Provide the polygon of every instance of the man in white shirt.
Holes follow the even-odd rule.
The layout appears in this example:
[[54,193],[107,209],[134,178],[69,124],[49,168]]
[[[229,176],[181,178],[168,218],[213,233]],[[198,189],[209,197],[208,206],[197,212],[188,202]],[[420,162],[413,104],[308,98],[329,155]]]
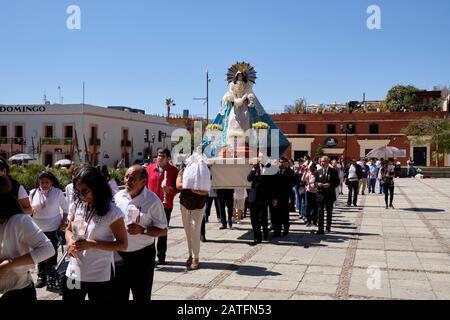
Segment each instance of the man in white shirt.
[[124,181],[125,183],[125,189],[117,193],[114,198],[115,202],[125,215],[125,222],[127,226],[128,236],[128,249],[123,252],[118,252],[120,259],[117,265],[116,271],[115,284],[115,293],[118,300],[129,300],[130,289],[133,294],[133,299],[141,301],[150,300],[153,281],[155,258],[156,253],[154,244],[155,238],[167,235],[167,220],[162,202],[157,195],[147,189],[148,177],[146,168],[139,165],[133,165],[126,173]]

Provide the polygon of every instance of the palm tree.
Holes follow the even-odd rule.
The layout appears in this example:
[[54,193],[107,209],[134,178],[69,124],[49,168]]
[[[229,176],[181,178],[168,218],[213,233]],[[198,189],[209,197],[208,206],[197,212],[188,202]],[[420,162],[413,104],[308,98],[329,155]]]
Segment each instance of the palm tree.
[[171,117],[170,116],[170,110],[171,106],[175,106],[176,105],[174,100],[170,98],[167,98],[165,101],[167,112],[167,118]]

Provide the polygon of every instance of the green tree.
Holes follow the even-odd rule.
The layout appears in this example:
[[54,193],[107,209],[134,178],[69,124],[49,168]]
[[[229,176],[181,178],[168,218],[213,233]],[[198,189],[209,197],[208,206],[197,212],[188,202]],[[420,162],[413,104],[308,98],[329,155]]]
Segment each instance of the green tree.
[[411,142],[414,145],[421,145],[429,143],[435,146],[435,154],[433,154],[433,158],[436,162],[436,167],[438,167],[439,161],[442,157],[439,155],[450,153],[450,120],[447,118],[444,119],[440,118],[423,118],[410,123],[410,124],[405,128],[400,131],[407,136],[412,136],[413,138]]
[[421,90],[411,85],[406,86],[400,85],[396,85],[389,90],[386,99],[386,105],[389,110],[394,111],[398,111],[404,108],[408,110],[414,109],[418,105],[418,101],[416,93]]
[[324,155],[324,151],[322,146],[323,145],[319,144],[317,149],[316,152],[316,156],[318,157],[322,157]]
[[288,113],[295,114],[299,114],[305,112],[307,104],[307,102],[305,98],[300,98],[295,101],[294,105],[286,105],[285,108],[285,112]]

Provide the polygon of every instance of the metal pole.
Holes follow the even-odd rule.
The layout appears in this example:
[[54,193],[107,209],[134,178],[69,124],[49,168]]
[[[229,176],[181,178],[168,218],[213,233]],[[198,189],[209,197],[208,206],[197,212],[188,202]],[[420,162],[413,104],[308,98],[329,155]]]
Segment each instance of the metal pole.
[[345,131],[346,135],[345,142],[345,160],[344,160],[347,164],[347,155],[348,139],[348,128],[346,128]]
[[[84,124],[84,113],[85,95],[85,83],[83,80],[82,93],[82,110],[81,119],[82,121],[81,126],[81,132],[83,138],[84,136],[85,131]],[[86,158],[86,149],[85,152],[84,150],[85,154],[81,158],[79,154],[80,160],[80,162],[84,163],[84,162]],[[83,158],[84,160],[82,160]]]
[[209,74],[207,70],[206,75],[206,114],[207,124],[209,124]]

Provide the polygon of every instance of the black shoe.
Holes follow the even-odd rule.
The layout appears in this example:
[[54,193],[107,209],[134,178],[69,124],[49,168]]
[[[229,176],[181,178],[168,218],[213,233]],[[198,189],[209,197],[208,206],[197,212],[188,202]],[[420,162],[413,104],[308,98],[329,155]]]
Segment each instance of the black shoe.
[[268,232],[264,232],[263,234],[263,238],[264,240],[268,240],[269,238],[269,233]]
[[231,230],[232,228],[232,222],[229,222],[228,225]]
[[281,237],[281,232],[274,232],[273,235],[273,237]]
[[38,278],[36,284],[36,288],[42,288],[46,286],[46,281],[42,278]]
[[357,204],[353,204],[355,208],[356,206],[357,208]]
[[206,237],[203,235],[201,235],[200,240],[202,242],[207,242]]
[[322,230],[318,230],[316,233],[316,235],[324,235],[324,231]]
[[331,232],[331,228],[326,228],[326,232],[329,233]]
[[387,206],[384,208],[389,209],[389,207]]
[[393,204],[390,204],[390,208],[394,209],[394,208]]
[[347,203],[347,207],[351,207],[351,204],[349,203]]
[[158,265],[166,265],[167,264],[165,259],[159,259],[158,261]]
[[289,231],[287,230],[283,232],[283,236],[287,236],[289,233]]
[[226,224],[224,227],[223,225],[219,228],[220,230],[227,229],[227,228]]

